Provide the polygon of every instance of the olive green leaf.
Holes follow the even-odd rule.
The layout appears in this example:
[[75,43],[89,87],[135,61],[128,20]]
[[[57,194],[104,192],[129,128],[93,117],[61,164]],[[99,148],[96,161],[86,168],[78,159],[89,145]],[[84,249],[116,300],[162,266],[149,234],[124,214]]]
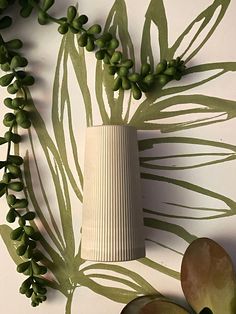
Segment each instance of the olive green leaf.
[[[124,91],[120,89],[118,96],[116,94],[113,90],[114,81],[114,77],[108,73],[107,69],[107,65],[100,61],[97,61],[96,72],[96,95],[101,115],[102,116],[106,115],[106,120],[107,120],[108,115],[104,113],[106,112],[105,105],[108,102],[110,110],[110,121],[104,121],[110,124],[123,124],[123,117]],[[121,49],[125,58],[130,58],[135,62],[134,50],[130,35],[128,29],[128,19],[125,1],[123,0],[116,0],[113,5],[108,15],[104,29],[104,32],[109,32],[113,34],[113,36],[117,36],[120,41],[121,47],[118,49]],[[131,100],[130,97],[127,112],[128,112]],[[106,97],[104,97],[104,92],[105,90]]]
[[[73,121],[72,117],[73,115],[69,92],[68,71],[68,63],[69,55],[73,55],[74,51],[78,52],[74,46],[74,37],[76,37],[69,33],[62,39],[61,46],[58,55],[53,87],[52,110],[52,122],[56,141],[59,153],[70,182],[79,199],[82,200],[82,195],[81,191],[83,184],[83,177],[80,165],[79,163],[78,150],[73,127]],[[87,124],[92,125],[92,109],[88,106],[92,102],[88,102],[90,98],[86,96],[86,109]],[[71,169],[71,161],[68,160],[69,150],[70,145],[76,172],[77,170],[78,179],[76,178]],[[69,141],[67,140],[65,131],[68,126],[69,132]],[[84,80],[83,86],[85,89],[84,94],[86,91],[86,83]],[[79,84],[82,84],[79,76],[78,80]],[[65,129],[65,121],[67,121],[68,125]],[[80,58],[76,61],[82,63]],[[77,66],[81,68],[81,64],[77,64]],[[62,70],[62,76],[58,75]],[[80,186],[76,183],[80,181]],[[86,75],[86,68],[85,71],[83,75]],[[67,117],[65,117],[65,113],[67,113]],[[66,145],[68,149],[65,149]]]
[[151,0],[149,6],[145,15],[145,21],[143,29],[142,37],[141,50],[141,59],[142,63],[149,63],[154,71],[155,62],[152,50],[151,37],[151,26],[153,22],[158,30],[159,41],[160,55],[160,60],[165,59],[169,59],[168,50],[168,27],[166,15],[163,0]]
[[236,312],[236,278],[232,262],[229,256],[222,247],[211,239],[201,238],[196,240],[189,246],[184,255],[181,270],[181,282],[183,291],[187,300],[194,310],[198,313],[205,307],[210,308],[214,314],[220,314],[225,313],[232,314]]
[[[185,189],[185,194],[188,191],[199,194],[202,196],[206,196],[215,200],[221,201],[228,207],[224,209],[217,209],[212,208],[211,210],[219,213],[202,217],[196,217],[196,218],[187,215],[185,216],[180,215],[180,216],[176,215],[161,213],[149,210],[150,209],[145,209],[144,212],[155,215],[172,218],[180,218],[204,220],[205,219],[212,219],[233,216],[231,215],[235,215],[236,209],[236,202],[226,196],[192,183],[186,181],[158,175],[154,174],[146,173],[141,173],[141,178],[148,180],[153,180],[166,183],[175,185],[177,189],[178,188]],[[208,212],[209,208],[199,207],[187,206],[169,201],[167,204],[187,209],[204,210]],[[191,240],[191,234],[190,236],[184,232],[185,236],[185,240],[190,243],[188,240]],[[180,231],[174,228],[175,232],[180,235]],[[156,224],[151,219],[151,224]],[[173,228],[168,227],[170,231]]]
[[[118,265],[114,265],[98,263],[83,268],[77,275],[78,283],[82,284],[86,286],[95,292],[117,302],[126,303],[135,298],[141,295],[146,294],[151,294],[160,295],[148,282],[137,273]],[[121,288],[116,287],[117,283],[121,284],[124,286]],[[102,284],[103,280],[107,281],[108,285]],[[100,284],[99,279],[103,279]]]
[[[174,44],[170,49],[170,56],[174,56],[177,49],[178,49],[185,38],[195,27],[197,24],[197,29],[195,35],[191,36],[191,40],[184,52],[181,54],[181,58],[184,58],[187,63],[190,60],[196,55],[209,39],[211,37],[223,18],[225,14],[230,3],[230,0],[214,0],[213,3],[197,16],[187,27],[184,31],[179,37]],[[192,52],[190,50],[198,39],[201,34],[207,29],[209,27],[209,29],[206,34],[198,45],[194,48]],[[217,16],[215,20],[211,26],[208,26],[215,16],[217,11]],[[185,56],[189,53],[188,57]]]
[[[85,53],[83,48],[77,49],[75,43],[78,38],[69,32],[68,32],[62,41],[61,46],[62,53],[64,50],[68,53],[71,60],[76,77],[77,81],[79,85],[84,103],[84,107],[86,118],[86,126],[93,126],[93,118],[92,103],[91,96],[88,84],[87,75],[87,67],[85,59]],[[60,63],[62,62],[62,54],[59,53],[57,63],[57,69],[59,70]],[[55,82],[54,84],[55,88],[58,88],[56,81],[57,81],[59,72],[57,70],[57,75],[55,75]],[[63,66],[66,66],[67,55],[64,56]],[[70,105],[68,103],[68,109],[70,109]]]
[[[150,105],[146,105],[138,109],[130,121],[130,125],[136,126],[140,129],[159,129],[162,133],[171,132],[213,124],[226,121],[235,118],[236,114],[236,102],[230,100],[214,97],[196,94],[197,95],[184,95],[174,96]],[[195,108],[178,110],[170,110],[172,106],[190,104],[196,105]],[[181,116],[183,117],[183,122],[162,122],[161,119],[173,119]]]
[[[165,149],[165,145],[172,144],[172,148],[178,147],[179,149],[187,147],[191,150],[191,146],[194,149],[192,153],[165,155],[158,154],[158,156],[152,156],[150,157],[146,156],[140,157],[140,166],[144,168],[156,170],[182,170],[193,169],[212,165],[225,162],[231,161],[236,159],[236,146],[226,143],[202,139],[197,138],[185,137],[162,137],[158,138],[151,138],[139,141],[139,151],[144,151],[148,154],[150,149],[155,148],[155,151],[160,152]],[[181,158],[183,160],[187,162],[180,166],[177,165],[177,158]],[[163,161],[170,161],[170,165],[165,165],[161,163]],[[200,161],[195,157],[200,157],[201,161]],[[202,161],[205,157],[207,161]],[[215,149],[218,149],[218,152],[215,152]]]

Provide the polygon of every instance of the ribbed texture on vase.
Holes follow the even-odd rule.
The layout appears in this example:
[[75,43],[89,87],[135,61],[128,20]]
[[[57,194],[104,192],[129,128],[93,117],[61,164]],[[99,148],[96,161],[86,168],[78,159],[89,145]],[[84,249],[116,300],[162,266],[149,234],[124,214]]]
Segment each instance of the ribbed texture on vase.
[[81,255],[83,259],[101,261],[121,261],[137,259],[145,256],[143,218],[141,200],[140,178],[137,139],[137,133],[134,128],[125,126],[102,126],[87,128],[85,148],[84,177],[83,213],[82,228],[82,234]]

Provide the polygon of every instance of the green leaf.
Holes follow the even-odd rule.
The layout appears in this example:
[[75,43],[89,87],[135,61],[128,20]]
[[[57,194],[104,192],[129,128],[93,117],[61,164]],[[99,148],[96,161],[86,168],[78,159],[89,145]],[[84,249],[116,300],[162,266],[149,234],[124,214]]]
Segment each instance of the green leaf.
[[191,244],[187,249],[184,255],[181,268],[181,280],[182,288],[187,300],[193,309],[198,313],[205,307],[210,308],[214,314],[223,314],[221,313],[234,314],[236,311],[236,279],[232,261],[224,249],[218,244],[212,240],[207,238],[200,238],[191,243]]
[[[97,100],[101,114],[107,121],[104,122],[107,124],[123,124],[123,117],[122,119],[124,97],[124,93],[123,89],[119,90],[118,95],[113,91],[114,81],[114,76],[109,74],[108,69],[109,66],[100,61],[97,61],[96,72],[96,94]],[[122,53],[124,58],[130,58],[135,61],[134,49],[128,28],[128,19],[126,5],[124,0],[116,0],[113,5],[108,15],[104,29],[104,32],[108,32],[112,34],[114,38],[118,38],[120,40]],[[108,103],[110,110],[110,120],[106,111],[106,103]],[[115,55],[119,55],[118,51]]]
[[[182,53],[181,58],[185,58],[186,63],[193,58],[211,37],[223,18],[225,14],[230,3],[230,0],[215,0],[212,4],[197,16],[188,26],[185,30],[179,37],[171,48],[170,50],[172,57],[185,38],[196,26],[198,27],[194,36],[190,36],[192,38],[185,51]],[[192,47],[208,26],[211,21],[215,16],[218,9],[217,17],[215,21],[207,33],[203,38],[200,43],[190,54],[186,59],[185,55],[189,52]]]
[[[153,22],[157,26],[160,51],[160,59],[164,59],[169,58],[168,53],[168,28],[166,15],[163,0],[151,0],[149,6],[145,15],[145,21],[143,29],[141,48],[141,59],[142,63],[150,63],[153,71],[154,70],[155,64],[154,58],[152,50],[151,39],[151,26]],[[157,64],[157,59],[156,62]]]
[[[231,161],[236,159],[236,146],[226,143],[188,137],[162,137],[160,138],[151,138],[139,141],[139,147],[140,151],[146,151],[147,155],[148,156],[140,157],[140,165],[144,168],[148,169],[165,170],[180,170],[193,169],[207,166],[225,162]],[[152,156],[148,157],[149,150],[154,148],[157,149],[157,144],[160,151],[165,150],[165,145],[169,145],[171,142],[172,148],[176,147],[185,149],[185,147],[193,147],[195,152],[193,153],[166,155]],[[177,159],[181,158],[183,162],[183,166],[178,166]],[[169,161],[170,165],[162,165],[163,160]],[[220,152],[214,152],[216,147]],[[202,161],[200,161],[195,157],[200,157]],[[204,162],[203,158],[208,159]],[[199,148],[199,152],[197,151]]]
[[[121,266],[116,265],[112,265],[100,263],[96,263],[98,264],[91,265],[86,267],[81,270],[83,273],[88,270],[90,271],[90,272],[88,276],[95,276],[90,273],[93,269],[96,273],[94,274],[99,278],[100,275],[103,280],[106,276],[106,279],[112,280],[115,282],[120,282],[129,287],[130,287],[140,293],[145,294],[157,294],[157,291],[143,278],[138,274]],[[112,272],[113,272],[112,278],[111,278],[106,274],[96,274],[98,270],[104,270],[105,272],[108,270]],[[118,275],[126,276],[126,279],[118,277],[120,276]]]

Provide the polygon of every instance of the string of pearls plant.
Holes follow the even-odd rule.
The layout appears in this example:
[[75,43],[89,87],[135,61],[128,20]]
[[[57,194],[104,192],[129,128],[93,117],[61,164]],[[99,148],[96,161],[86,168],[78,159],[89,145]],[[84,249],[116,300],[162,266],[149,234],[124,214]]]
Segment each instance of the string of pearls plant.
[[[27,198],[20,197],[15,194],[24,191],[26,187],[24,183],[21,167],[23,163],[23,158],[12,153],[12,146],[21,142],[21,136],[17,133],[18,127],[28,129],[31,125],[30,117],[27,111],[28,102],[27,97],[27,89],[34,84],[34,78],[24,70],[28,63],[27,59],[21,55],[20,50],[24,44],[18,39],[4,40],[0,33],[0,60],[1,70],[7,73],[0,78],[0,85],[7,88],[8,93],[14,98],[6,97],[3,104],[12,111],[4,115],[3,123],[7,130],[3,137],[0,137],[0,145],[6,145],[6,159],[0,161],[0,169],[3,169],[3,176],[0,182],[0,197],[5,195],[9,210],[5,219],[10,223],[18,222],[18,227],[13,230],[10,238],[18,243],[16,253],[27,261],[17,265],[17,271],[26,275],[27,279],[22,284],[19,291],[31,299],[31,303],[34,307],[46,300],[46,289],[47,281],[42,275],[46,274],[47,269],[42,263],[43,256],[37,248],[37,243],[41,235],[31,224],[35,217],[35,213],[28,210],[28,202]],[[184,61],[178,58],[169,61],[165,60],[158,63],[154,72],[148,63],[142,64],[139,73],[133,71],[134,63],[131,59],[125,59],[121,51],[117,51],[120,42],[109,32],[102,32],[101,25],[95,24],[86,29],[85,25],[89,18],[85,15],[78,15],[76,7],[68,6],[66,17],[56,18],[47,13],[54,4],[54,0],[19,0],[21,17],[28,17],[34,9],[37,10],[39,24],[43,25],[51,22],[58,23],[58,32],[64,35],[69,31],[78,35],[78,43],[79,47],[85,47],[87,51],[95,51],[95,57],[106,64],[109,74],[115,76],[113,90],[117,91],[121,89],[132,91],[133,98],[138,100],[142,97],[142,93],[148,92],[157,84],[163,86],[173,79],[180,80],[185,70]],[[13,0],[0,0],[0,29],[4,29],[12,25],[12,18],[4,14],[17,2]]]

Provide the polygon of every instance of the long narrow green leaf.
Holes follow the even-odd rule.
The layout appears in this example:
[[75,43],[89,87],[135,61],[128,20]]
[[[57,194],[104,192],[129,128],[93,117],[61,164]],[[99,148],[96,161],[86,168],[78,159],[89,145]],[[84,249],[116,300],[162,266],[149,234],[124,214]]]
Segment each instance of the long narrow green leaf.
[[113,301],[126,304],[135,298],[141,295],[141,294],[135,291],[133,291],[125,289],[113,287],[109,287],[98,283],[91,279],[87,276],[80,276],[82,275],[78,276],[80,284],[88,288],[96,293],[105,297]]
[[156,26],[158,31],[160,52],[160,59],[170,59],[168,52],[168,27],[166,15],[163,0],[151,0],[149,6],[145,15],[145,21],[143,29],[141,48],[141,59],[142,63],[150,63],[153,70],[155,65],[154,58],[152,50],[151,35],[151,26],[153,22]]
[[160,264],[148,258],[142,258],[144,259],[139,259],[138,262],[151,268],[167,275],[175,279],[180,280],[180,273],[174,270]]
[[[73,189],[78,197],[78,198],[82,200],[82,194],[78,185],[72,173],[67,157],[67,151],[65,150],[66,144],[64,126],[64,116],[65,106],[68,105],[68,84],[67,80],[68,74],[67,75],[68,51],[66,36],[63,40],[59,51],[53,87],[52,112],[52,119],[54,132],[60,156],[64,167]],[[83,180],[81,171],[80,166],[77,170],[80,180],[81,185],[83,184]],[[63,72],[61,85],[60,82],[60,70],[62,64],[62,70]]]
[[92,270],[107,270],[112,271],[118,274],[124,275],[131,279],[143,289],[143,293],[147,294],[156,293],[156,290],[143,278],[135,272],[132,271],[123,267],[116,265],[105,264],[101,263],[99,263],[85,267],[82,270],[84,274],[85,271]]
[[186,59],[186,63],[193,58],[205,44],[213,34],[223,18],[230,3],[230,0],[215,0],[212,4],[197,16],[190,24],[180,36],[176,41],[170,50],[172,57],[175,52],[180,45],[184,39],[194,27],[195,25],[199,24],[199,27],[194,36],[191,40],[186,50],[182,53],[181,58],[183,58],[193,45],[201,34],[205,29],[213,18],[218,9],[220,8],[218,15],[215,21],[201,42]]
[[86,116],[86,120],[87,126],[92,126],[93,124],[92,104],[90,92],[88,85],[87,78],[87,69],[85,59],[84,49],[82,48],[77,49],[75,45],[75,41],[76,37],[71,33],[69,31],[66,37],[66,49],[68,52],[71,59],[77,80],[83,97]]
[[176,224],[170,223],[168,222],[155,219],[154,218],[144,217],[144,225],[148,227],[172,233],[176,235],[184,240],[189,243],[190,243],[197,238],[197,237],[190,233],[182,227]]
[[235,213],[236,209],[236,202],[229,198],[223,195],[202,187],[191,183],[186,181],[171,178],[152,174],[148,173],[141,173],[141,178],[149,180],[153,180],[157,181],[164,182],[178,186],[191,191],[214,199],[219,200],[223,202],[228,206],[231,211]]
[[[46,231],[53,242],[54,244],[62,254],[65,247],[64,246],[64,242],[60,234],[59,230],[55,221],[50,207],[47,206],[51,221],[58,238],[58,240],[52,231],[47,220],[44,215],[44,214],[39,205],[35,194],[31,176],[31,173],[29,161],[29,156],[27,151],[25,158],[24,159],[24,172],[27,189],[31,201],[35,211],[36,211],[37,215]],[[43,194],[45,199],[46,203],[48,203],[48,201],[45,197],[46,196],[41,179],[35,154],[32,139],[31,133],[29,133],[30,137],[31,146],[33,153],[34,159],[36,166],[38,177],[40,181],[40,187]]]
[[[120,90],[116,99],[117,93],[113,92],[114,77],[108,74],[107,65],[105,65],[100,61],[98,60],[96,70],[96,88],[99,107],[105,108],[106,101],[108,102],[110,109],[111,114],[110,117],[110,124],[123,124],[122,113],[123,113],[124,91]],[[128,20],[126,6],[124,0],[116,0],[112,7],[110,11],[104,28],[104,32],[108,32],[112,33],[115,38],[117,35],[120,40],[121,44],[121,48],[123,52],[125,58],[130,58],[135,61],[134,50],[133,45],[131,39],[128,29]],[[104,97],[103,88],[107,99],[103,99]]]

